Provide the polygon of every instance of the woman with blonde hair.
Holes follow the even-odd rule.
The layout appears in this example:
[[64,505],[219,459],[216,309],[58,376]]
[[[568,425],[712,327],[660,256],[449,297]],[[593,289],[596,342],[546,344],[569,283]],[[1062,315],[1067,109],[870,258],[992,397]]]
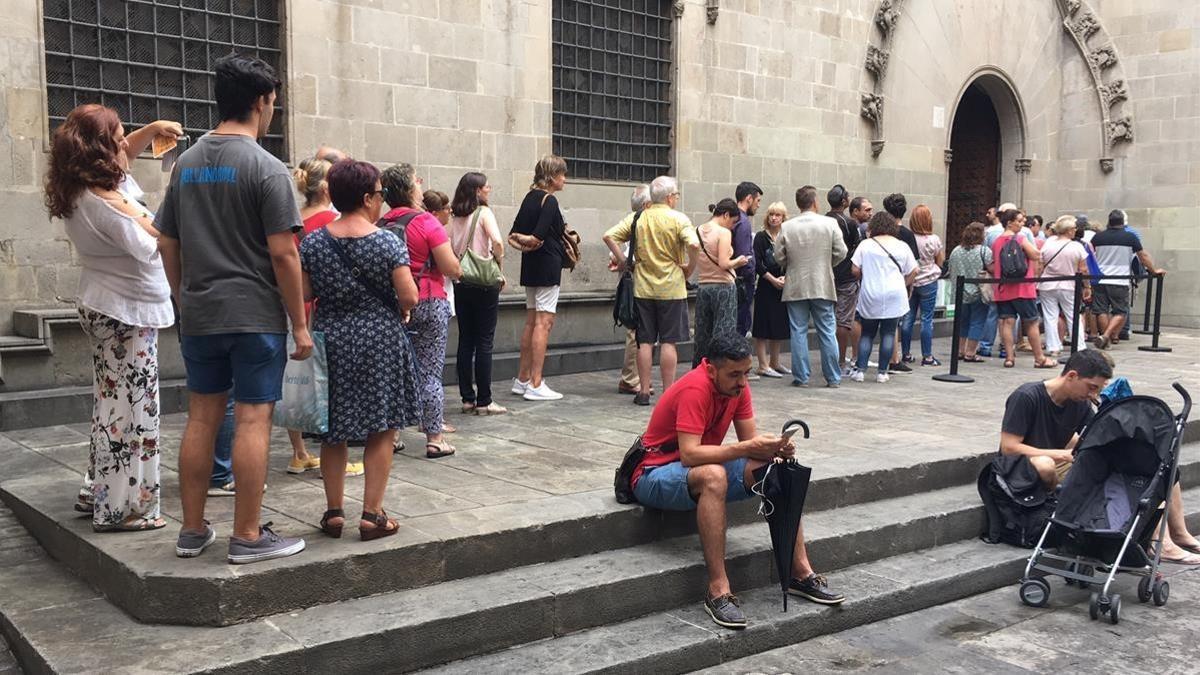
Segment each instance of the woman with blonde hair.
[[[1091,286],[1087,263],[1087,250],[1082,242],[1075,241],[1076,217],[1069,215],[1060,216],[1050,227],[1052,235],[1043,243],[1041,251],[1042,260],[1040,277],[1064,277],[1083,274],[1083,300],[1090,300]],[[1064,347],[1059,319],[1062,315],[1069,324],[1074,314],[1074,281],[1043,281],[1038,284],[1038,298],[1041,305],[1045,348],[1048,356],[1056,357]],[[1081,347],[1083,337],[1080,325],[1072,328],[1079,337]]]
[[792,373],[780,363],[781,346],[790,340],[790,328],[786,307],[782,301],[782,290],[784,286],[784,271],[776,262],[773,251],[775,242],[787,217],[787,209],[783,202],[775,202],[768,207],[764,216],[763,229],[756,234],[753,243],[754,258],[758,279],[754,300],[754,313],[751,332],[755,340],[758,363],[757,373],[764,377],[779,378]]
[[543,367],[550,333],[555,321],[565,252],[562,239],[565,228],[565,221],[556,196],[565,186],[567,178],[567,165],[564,159],[556,155],[547,155],[535,165],[534,181],[519,207],[509,238],[509,243],[522,252],[519,283],[526,289],[526,320],[521,340],[519,371],[512,384],[512,393],[531,401],[546,401],[562,399],[562,395],[548,387],[543,378]]

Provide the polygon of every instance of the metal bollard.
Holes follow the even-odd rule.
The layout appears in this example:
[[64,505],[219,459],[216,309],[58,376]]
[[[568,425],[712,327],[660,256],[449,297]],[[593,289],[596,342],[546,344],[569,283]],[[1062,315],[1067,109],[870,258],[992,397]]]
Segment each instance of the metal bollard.
[[976,381],[972,378],[958,373],[960,350],[959,346],[961,334],[960,321],[962,314],[960,309],[963,305],[964,285],[964,277],[960,276],[956,278],[955,293],[955,314],[952,325],[952,340],[950,373],[933,375],[932,379],[936,381],[959,383],[970,383]]
[[1155,287],[1155,295],[1152,340],[1151,345],[1143,345],[1138,347],[1138,351],[1155,352],[1171,352],[1172,348],[1159,346],[1161,322],[1161,314],[1164,279],[1162,275],[1158,275]]

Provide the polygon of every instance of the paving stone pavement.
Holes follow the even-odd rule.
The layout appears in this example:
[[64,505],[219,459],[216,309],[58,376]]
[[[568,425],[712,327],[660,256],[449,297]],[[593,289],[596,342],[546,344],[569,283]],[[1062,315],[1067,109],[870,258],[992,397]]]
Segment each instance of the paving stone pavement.
[[[631,396],[616,394],[617,373],[604,371],[553,377],[552,386],[566,395],[562,401],[531,403],[507,394],[507,381],[496,384],[512,414],[489,417],[459,414],[457,388],[447,387],[447,422],[459,428],[447,438],[459,448],[456,456],[431,461],[423,455],[423,437],[412,429],[401,432],[408,449],[395,457],[384,505],[399,520],[505,504],[536,503],[539,499],[611,489],[612,472],[637,434],[643,431],[651,409],[632,405]],[[813,438],[801,444],[799,458],[813,467],[816,477],[910,464],[915,456],[930,461],[994,448],[1005,397],[1020,383],[1052,376],[1054,371],[1032,369],[1032,357],[1024,352],[1017,368],[1003,369],[998,358],[982,364],[963,364],[962,372],[977,378],[971,385],[932,382],[929,376],[947,369],[915,366],[913,375],[895,375],[888,384],[844,382],[839,390],[815,386],[805,389],[790,387],[788,380],[762,379],[751,383],[760,430],[777,431],[785,421],[797,416],[810,422]],[[1135,350],[1148,339],[1141,337],[1112,349],[1118,374],[1130,378],[1136,391],[1162,397],[1174,408],[1179,403],[1169,383],[1177,379],[1200,395],[1200,330],[1169,329],[1163,336],[1163,344],[1175,348],[1172,353],[1148,353]],[[0,474],[5,480],[34,474],[50,467],[83,473],[87,465],[89,424],[70,424],[0,433]],[[318,472],[295,476],[285,473],[291,450],[284,430],[273,432],[267,492],[263,501],[266,517],[291,526],[316,526],[326,505]],[[179,521],[177,452],[187,416],[179,413],[162,419],[164,516]],[[232,499],[209,498],[206,518],[219,525],[232,521]],[[346,480],[347,512],[354,513],[362,497],[363,478]],[[935,353],[948,360],[949,340],[935,340]]]
[[[471,511],[506,504],[526,519],[537,520],[542,499],[579,495],[581,508],[610,508],[612,471],[637,433],[643,431],[650,409],[631,405],[631,397],[616,393],[617,374],[609,370],[554,378],[551,386],[567,395],[559,402],[529,403],[505,394],[500,399],[513,413],[502,417],[480,417],[457,414],[457,388],[447,388],[448,421],[460,430],[449,437],[458,448],[457,456],[435,461],[422,456],[423,437],[410,430],[401,434],[410,449],[395,458],[384,508],[402,521],[437,514],[461,515],[463,527],[472,522]],[[932,382],[929,375],[947,370],[916,367],[914,375],[897,375],[887,384],[845,382],[840,389],[789,387],[787,380],[759,380],[752,384],[760,428],[774,432],[789,418],[802,417],[812,426],[813,437],[801,445],[800,457],[817,475],[834,476],[911,464],[916,456],[926,462],[994,449],[1004,398],[1020,383],[1050,376],[1054,371],[1032,369],[1032,357],[1023,353],[1019,368],[1004,369],[997,358],[982,364],[964,364],[963,372],[977,378],[971,385]],[[1137,392],[1163,397],[1175,409],[1179,403],[1169,384],[1176,379],[1200,394],[1200,331],[1170,329],[1162,340],[1175,351],[1159,354],[1136,351],[1145,337],[1112,349],[1118,375],[1128,376]],[[88,452],[88,424],[72,424],[0,433],[0,475],[5,480],[46,472],[85,471]],[[264,499],[264,519],[275,519],[289,535],[315,526],[325,506],[321,482],[315,473],[292,477],[284,471],[291,453],[285,432],[277,430],[272,439],[269,488]],[[179,519],[177,449],[186,421],[185,415],[169,415],[162,423],[164,514],[171,520]],[[45,557],[7,510],[0,508],[0,564]],[[221,530],[232,518],[232,499],[211,498],[207,515]],[[347,511],[353,514],[362,495],[362,478],[347,480]],[[0,652],[0,675],[17,668],[7,650]],[[948,354],[948,340],[937,340],[934,353]],[[496,384],[505,393],[507,381]]]
[[1089,592],[1064,586],[1061,579],[1053,579],[1050,606],[1040,609],[1023,606],[1018,599],[1016,585],[744,658],[698,672],[707,675],[778,675],[803,672],[968,673],[1195,673],[1200,659],[1200,585],[1195,584],[1198,570],[1167,566],[1163,570],[1174,579],[1168,604],[1160,608],[1123,595],[1119,625],[1111,625],[1105,617],[1094,623],[1087,614]]

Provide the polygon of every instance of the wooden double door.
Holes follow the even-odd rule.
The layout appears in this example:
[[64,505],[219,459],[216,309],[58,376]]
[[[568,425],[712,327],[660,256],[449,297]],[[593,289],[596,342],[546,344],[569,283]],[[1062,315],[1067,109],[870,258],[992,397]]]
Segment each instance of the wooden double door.
[[978,221],[986,224],[986,213],[989,208],[998,205],[1000,193],[1000,164],[1001,142],[999,121],[993,102],[980,87],[973,85],[964,94],[955,113],[951,134],[952,160],[950,164],[948,192],[948,210],[946,222],[946,249],[950,252],[959,242],[962,230],[971,222]]

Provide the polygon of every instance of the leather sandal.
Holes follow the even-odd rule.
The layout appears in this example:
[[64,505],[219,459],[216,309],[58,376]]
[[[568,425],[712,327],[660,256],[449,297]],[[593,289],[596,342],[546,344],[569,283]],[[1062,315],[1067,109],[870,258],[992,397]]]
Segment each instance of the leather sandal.
[[[330,509],[325,512],[320,521],[320,528],[323,533],[332,538],[341,538],[345,519],[343,509]],[[334,518],[342,518],[344,522],[332,525],[329,521]]]
[[443,441],[439,443],[429,442],[426,445],[426,457],[430,459],[436,459],[446,457],[455,454],[456,449],[447,442]]
[[364,511],[361,517],[361,521],[373,523],[375,527],[367,529],[363,529],[360,524],[360,536],[362,541],[370,541],[396,534],[398,531],[398,523],[394,520],[388,518],[385,511],[381,510],[378,514],[371,514]]

